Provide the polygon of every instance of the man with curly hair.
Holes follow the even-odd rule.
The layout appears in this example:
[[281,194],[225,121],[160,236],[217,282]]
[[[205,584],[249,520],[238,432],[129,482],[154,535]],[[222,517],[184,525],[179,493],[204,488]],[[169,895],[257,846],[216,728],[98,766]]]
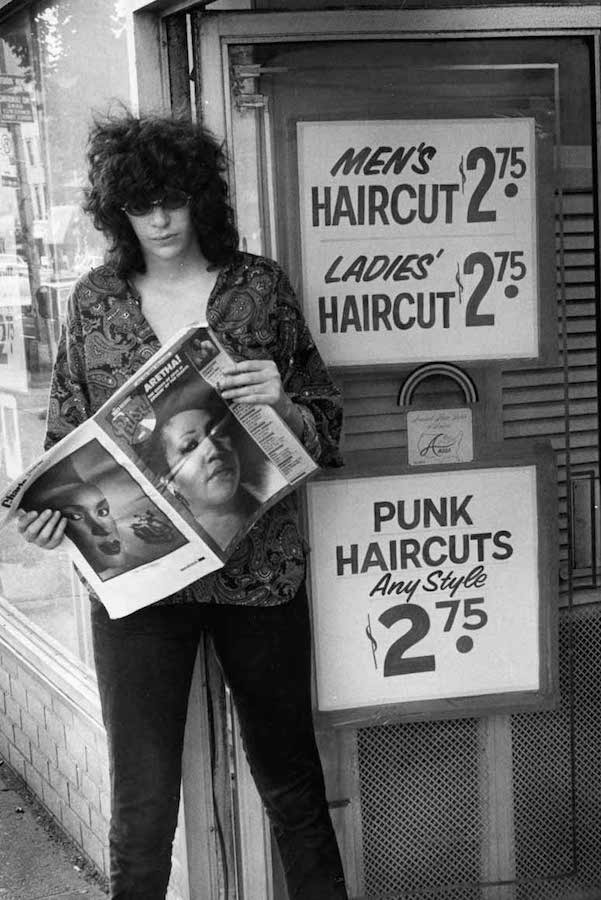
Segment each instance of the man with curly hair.
[[[305,546],[299,530],[293,495],[270,508],[241,540],[223,568],[187,588],[125,618],[111,621],[97,598],[91,597],[96,668],[109,746],[112,789],[110,843],[112,900],[163,900],[167,888],[180,791],[182,746],[190,681],[201,634],[210,632],[236,706],[247,756],[279,847],[291,900],[343,900],[347,897],[340,859],[326,801],[323,777],[314,737],[310,691],[310,642],[305,580]],[[109,242],[106,264],[79,279],[70,299],[52,380],[46,446],[50,446],[93,414],[173,333],[193,322],[207,321],[235,362],[219,386],[223,399],[270,405],[278,412],[321,466],[340,465],[341,399],[317,351],[286,275],[276,262],[240,251],[224,176],[225,160],[220,144],[202,127],[186,121],[126,114],[96,122],[90,136],[88,156],[90,181],[85,208]],[[47,510],[20,514],[19,528],[25,539],[50,550],[60,543],[66,525],[59,511]]]

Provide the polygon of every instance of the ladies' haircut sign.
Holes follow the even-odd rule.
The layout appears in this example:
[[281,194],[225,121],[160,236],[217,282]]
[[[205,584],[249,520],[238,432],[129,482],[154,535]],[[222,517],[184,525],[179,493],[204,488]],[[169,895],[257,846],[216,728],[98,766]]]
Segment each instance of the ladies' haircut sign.
[[536,172],[534,118],[498,118],[491,119],[298,122],[299,180],[304,293],[308,323],[326,361],[340,366],[447,359],[470,360],[532,358],[539,356]]
[[465,702],[477,697],[482,708],[493,707],[499,695],[526,696],[545,691],[545,638],[541,623],[547,590],[545,570],[554,566],[542,565],[539,520],[541,499],[536,464],[453,470],[405,474],[325,479],[307,485],[312,546],[311,566],[318,711],[341,721],[368,718],[375,708],[399,705],[400,714],[407,715],[414,708],[419,715],[438,706],[444,713],[465,714]]

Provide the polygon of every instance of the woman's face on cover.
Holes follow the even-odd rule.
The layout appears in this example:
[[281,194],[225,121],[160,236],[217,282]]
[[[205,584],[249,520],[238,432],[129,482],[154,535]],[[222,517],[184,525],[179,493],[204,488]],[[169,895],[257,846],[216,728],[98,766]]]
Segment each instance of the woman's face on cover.
[[197,509],[218,507],[227,503],[234,498],[238,490],[240,479],[240,465],[238,455],[232,445],[231,438],[223,432],[225,418],[220,418],[210,411],[203,409],[191,409],[179,412],[171,417],[162,429],[163,444],[172,482],[179,492]]
[[72,538],[92,567],[99,571],[122,564],[124,556],[119,531],[115,521],[111,515],[109,503],[103,493],[93,485],[83,484],[72,487],[57,507],[67,520],[67,535]]

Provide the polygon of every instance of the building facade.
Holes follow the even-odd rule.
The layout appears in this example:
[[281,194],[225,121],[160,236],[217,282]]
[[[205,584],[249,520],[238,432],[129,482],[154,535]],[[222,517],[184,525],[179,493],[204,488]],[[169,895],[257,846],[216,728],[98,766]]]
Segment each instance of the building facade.
[[[592,900],[601,896],[601,735],[599,449],[599,157],[601,5],[596,2],[534,3],[224,0],[210,2],[39,0],[0,3],[0,488],[4,489],[40,454],[48,386],[65,300],[76,277],[103,258],[104,246],[80,210],[86,135],[93,113],[121,105],[201,119],[227,143],[231,192],[243,247],[278,258],[290,274],[316,341],[344,391],[346,467],[310,483],[302,505],[312,545],[310,570],[315,666],[315,713],[331,808],[352,898],[448,897],[505,900]],[[7,527],[0,554],[0,752],[100,869],[107,870],[108,764],[91,657],[87,601],[65,552],[37,553]],[[170,890],[171,900],[286,900],[280,867],[238,738],[235,715],[209,646],[200,655],[189,710],[181,810]]]

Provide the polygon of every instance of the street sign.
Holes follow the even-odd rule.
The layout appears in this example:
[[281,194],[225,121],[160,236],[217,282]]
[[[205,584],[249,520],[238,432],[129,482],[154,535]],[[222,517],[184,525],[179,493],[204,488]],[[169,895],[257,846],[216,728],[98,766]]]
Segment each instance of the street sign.
[[25,76],[14,75],[8,74],[0,74],[0,89],[20,86],[24,80]]
[[29,122],[33,122],[33,113],[30,96],[26,93],[10,94],[0,94],[0,124]]

